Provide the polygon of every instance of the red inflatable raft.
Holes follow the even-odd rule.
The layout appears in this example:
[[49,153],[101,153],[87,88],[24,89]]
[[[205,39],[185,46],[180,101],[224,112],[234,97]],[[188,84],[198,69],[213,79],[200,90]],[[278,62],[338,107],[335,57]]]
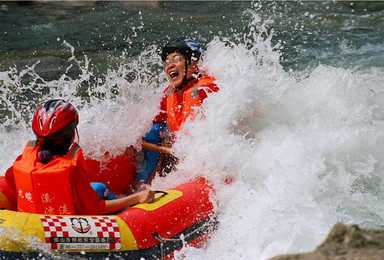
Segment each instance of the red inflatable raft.
[[[4,209],[0,211],[0,231],[2,235],[0,239],[0,256],[4,259],[41,259],[46,257],[42,250],[32,244],[26,236],[33,236],[39,238],[42,243],[48,244],[50,248],[59,254],[62,253],[67,256],[77,255],[84,259],[153,259],[172,258],[174,252],[186,245],[198,247],[206,240],[217,225],[211,200],[213,188],[205,179],[200,178],[182,184],[164,192],[157,194],[154,203],[136,205],[116,215],[84,216],[62,216],[31,214],[18,212]],[[122,184],[120,175],[127,174],[127,169],[124,165],[132,167],[132,160],[126,155],[116,158],[109,158],[103,162],[89,161],[93,172],[98,170],[107,175],[113,173],[107,181],[103,181],[104,175],[93,173],[92,181],[102,181],[115,193],[124,193],[131,183]],[[7,185],[3,176],[0,176],[0,202],[7,202],[9,194]],[[133,180],[132,170],[130,179]]]

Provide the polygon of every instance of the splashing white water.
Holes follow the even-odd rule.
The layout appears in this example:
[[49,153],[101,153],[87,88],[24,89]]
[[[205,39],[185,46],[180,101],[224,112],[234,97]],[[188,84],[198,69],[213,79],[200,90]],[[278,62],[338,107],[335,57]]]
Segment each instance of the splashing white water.
[[[281,254],[311,251],[322,242],[335,223],[356,224],[368,228],[382,228],[384,212],[381,206],[384,201],[383,187],[384,157],[383,149],[384,133],[382,86],[383,74],[381,70],[370,72],[354,71],[320,65],[300,81],[282,69],[278,61],[278,52],[272,49],[269,42],[255,37],[253,49],[246,48],[246,44],[227,45],[218,39],[211,41],[204,64],[216,78],[221,91],[211,95],[204,103],[206,119],[185,125],[188,135],[180,136],[173,149],[182,160],[176,170],[167,177],[165,182],[170,186],[176,180],[182,182],[186,177],[202,175],[212,180],[216,186],[220,227],[204,250],[185,248],[180,255],[180,259],[248,259],[266,259]],[[223,184],[222,179],[226,176],[232,176],[234,182],[230,185]],[[165,181],[156,179],[155,184]]]
[[[181,134],[172,149],[181,160],[176,171],[171,173],[165,178],[155,178],[153,187],[168,188],[195,176],[204,176],[214,182],[217,193],[215,199],[220,226],[204,249],[186,248],[175,255],[177,259],[266,259],[276,255],[310,251],[322,242],[332,226],[338,221],[348,224],[357,224],[363,227],[382,228],[383,218],[383,185],[384,103],[382,85],[384,72],[379,69],[368,72],[323,66],[319,66],[311,72],[299,72],[300,78],[283,70],[279,62],[278,46],[271,46],[271,36],[265,39],[255,29],[248,34],[236,43],[230,40],[216,38],[209,43],[202,67],[209,74],[215,76],[220,92],[210,95],[204,103],[205,119],[185,124],[187,134]],[[79,108],[81,122],[79,126],[80,142],[86,154],[99,155],[108,150],[116,153],[135,142],[150,126],[152,117],[156,114],[162,89],[158,85],[166,86],[165,75],[153,73],[151,67],[161,65],[153,46],[136,61],[125,60],[118,69],[108,71],[105,78],[91,84],[89,79],[92,74],[85,60],[81,80],[69,80],[63,77],[57,81],[39,83],[40,90],[50,89],[48,93],[39,97],[39,101],[54,97],[65,97]],[[33,137],[27,120],[11,131],[7,129],[23,115],[10,106],[13,115],[0,126],[5,135],[0,142],[2,146],[1,171],[5,171],[22,149],[27,140]],[[21,87],[17,72],[11,71],[0,75],[5,86]],[[75,94],[84,82],[92,85],[88,100]],[[222,180],[227,176],[233,177],[233,184],[224,184]]]

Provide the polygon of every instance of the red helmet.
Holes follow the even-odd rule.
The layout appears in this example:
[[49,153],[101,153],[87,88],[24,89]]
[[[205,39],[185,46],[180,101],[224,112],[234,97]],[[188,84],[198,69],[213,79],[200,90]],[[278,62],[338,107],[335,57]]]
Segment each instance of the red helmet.
[[50,137],[63,137],[72,134],[79,121],[77,112],[74,106],[73,107],[70,103],[60,99],[53,99],[48,101],[39,107],[35,113],[33,119],[32,124],[32,128],[35,134],[39,137],[44,139]]

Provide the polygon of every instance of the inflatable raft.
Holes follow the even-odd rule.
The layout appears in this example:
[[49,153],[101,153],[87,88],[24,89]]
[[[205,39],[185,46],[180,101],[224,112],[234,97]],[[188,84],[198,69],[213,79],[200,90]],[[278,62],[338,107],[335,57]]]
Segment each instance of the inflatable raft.
[[[116,215],[82,216],[67,216],[45,215],[23,213],[10,210],[0,210],[0,255],[2,259],[47,259],[46,253],[42,252],[41,245],[37,246],[26,236],[33,236],[56,253],[72,258],[78,256],[82,259],[171,259],[175,251],[181,249],[184,245],[199,247],[217,227],[216,221],[211,200],[213,189],[205,179],[200,178],[182,184],[169,190],[156,194],[154,203],[137,204]],[[3,176],[0,176],[0,201],[7,200],[7,185]]]

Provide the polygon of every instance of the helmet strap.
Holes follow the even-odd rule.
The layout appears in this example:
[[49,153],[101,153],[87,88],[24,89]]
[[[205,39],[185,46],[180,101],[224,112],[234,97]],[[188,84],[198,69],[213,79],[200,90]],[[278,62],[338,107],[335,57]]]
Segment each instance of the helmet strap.
[[79,143],[80,141],[80,139],[77,127],[76,125],[74,133],[76,139],[77,136],[77,141],[75,138],[75,142]]
[[188,65],[191,63],[190,60],[185,59],[185,73],[181,84],[177,87],[176,87],[174,92],[176,93],[181,90],[184,86],[190,82],[190,81],[195,79],[196,78],[192,77],[188,79],[187,80]]

